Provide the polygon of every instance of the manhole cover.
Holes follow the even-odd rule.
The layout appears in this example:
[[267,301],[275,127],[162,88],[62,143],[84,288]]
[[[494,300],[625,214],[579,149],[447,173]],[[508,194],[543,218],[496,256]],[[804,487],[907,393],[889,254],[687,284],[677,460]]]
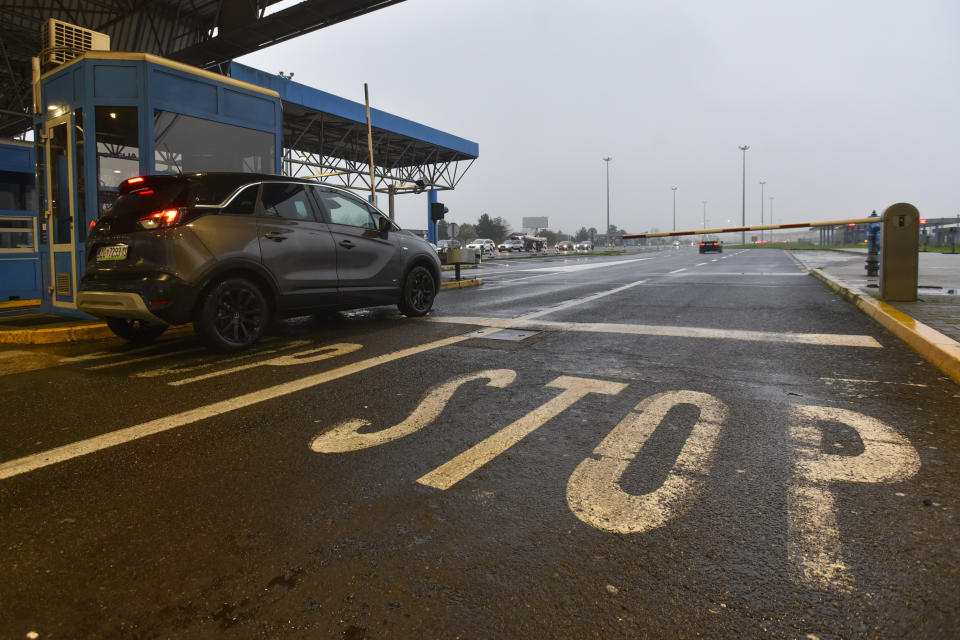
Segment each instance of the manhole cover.
[[521,341],[532,336],[537,335],[540,331],[528,330],[503,329],[482,337],[486,339],[513,341]]

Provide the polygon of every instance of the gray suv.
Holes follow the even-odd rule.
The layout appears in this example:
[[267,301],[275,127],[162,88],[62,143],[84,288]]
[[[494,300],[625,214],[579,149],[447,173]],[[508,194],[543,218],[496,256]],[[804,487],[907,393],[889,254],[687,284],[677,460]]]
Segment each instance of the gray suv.
[[201,174],[141,176],[121,184],[117,201],[96,223],[86,241],[87,267],[79,288],[78,306],[83,312],[103,318],[117,335],[133,342],[150,342],[170,325],[191,322],[203,342],[216,351],[234,351],[251,346],[274,318],[395,303],[407,316],[422,316],[431,310],[440,283],[440,261],[431,246],[418,236],[403,230],[370,204],[348,192],[311,181],[266,174],[230,173]]

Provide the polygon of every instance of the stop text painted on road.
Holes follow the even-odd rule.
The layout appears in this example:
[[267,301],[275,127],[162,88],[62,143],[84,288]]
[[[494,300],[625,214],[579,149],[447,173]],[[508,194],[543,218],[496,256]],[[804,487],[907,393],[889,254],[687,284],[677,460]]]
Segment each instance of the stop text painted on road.
[[[592,451],[598,458],[585,458],[571,475],[567,485],[567,504],[576,518],[597,529],[622,534],[644,533],[663,526],[685,513],[704,488],[718,442],[730,414],[726,404],[708,393],[686,390],[674,390],[655,394],[639,402]],[[822,590],[849,591],[853,581],[842,556],[834,499],[828,484],[839,482],[876,483],[902,482],[914,476],[920,468],[920,458],[908,439],[883,422],[857,412],[831,407],[790,405],[792,421],[789,431],[794,448],[793,482],[789,490],[789,525],[788,560],[796,569],[796,580]],[[590,393],[618,395],[628,384],[562,375],[545,386],[565,391],[416,481],[420,484],[446,491]],[[367,433],[358,432],[371,422],[359,419],[344,421],[310,441],[311,450],[320,453],[340,453],[361,450],[396,440],[431,425],[440,415],[456,390],[468,382],[487,379],[487,386],[503,388],[515,381],[516,372],[504,368],[461,375],[432,388],[407,419],[394,426]],[[692,404],[700,413],[664,482],[656,489],[641,495],[628,494],[620,486],[628,467],[672,408]],[[863,444],[864,450],[855,457],[821,452],[822,433],[816,423],[835,422],[851,427]]]

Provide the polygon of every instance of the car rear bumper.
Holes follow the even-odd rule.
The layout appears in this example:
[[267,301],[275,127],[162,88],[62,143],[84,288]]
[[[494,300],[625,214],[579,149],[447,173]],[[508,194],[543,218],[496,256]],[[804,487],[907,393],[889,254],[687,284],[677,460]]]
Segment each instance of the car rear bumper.
[[135,293],[100,291],[83,291],[78,294],[78,308],[85,313],[98,317],[106,318],[111,317],[138,320],[159,324],[169,324],[149,310],[141,295]]
[[196,297],[196,290],[178,278],[165,274],[159,274],[154,277],[143,277],[136,279],[122,279],[85,277],[80,285],[77,301],[79,310],[97,317],[111,317],[141,320],[152,323],[165,324],[180,324],[192,320],[192,310]]

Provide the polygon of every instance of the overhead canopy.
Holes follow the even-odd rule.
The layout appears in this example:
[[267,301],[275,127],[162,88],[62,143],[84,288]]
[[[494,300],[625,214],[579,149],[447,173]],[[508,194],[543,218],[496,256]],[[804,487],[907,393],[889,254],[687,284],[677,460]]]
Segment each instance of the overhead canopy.
[[[258,70],[235,62],[230,65],[229,75],[235,79],[272,89],[280,95],[283,105],[285,164],[285,172],[291,175],[321,175],[325,177],[336,177],[348,187],[361,182],[369,188],[369,167],[365,107],[364,103],[348,100],[277,75]],[[397,182],[411,185],[418,180],[439,189],[452,189],[479,154],[479,147],[477,143],[377,109],[371,109],[373,140],[373,157],[378,190],[385,190],[388,183]]]
[[13,136],[31,128],[31,58],[40,55],[42,47],[42,24],[52,18],[109,35],[113,51],[137,51],[155,54],[206,69],[217,68],[234,58],[366,13],[398,3],[403,0],[306,0],[267,16],[267,8],[281,0],[153,0],[146,2],[123,0],[22,0],[0,4],[0,136]]

